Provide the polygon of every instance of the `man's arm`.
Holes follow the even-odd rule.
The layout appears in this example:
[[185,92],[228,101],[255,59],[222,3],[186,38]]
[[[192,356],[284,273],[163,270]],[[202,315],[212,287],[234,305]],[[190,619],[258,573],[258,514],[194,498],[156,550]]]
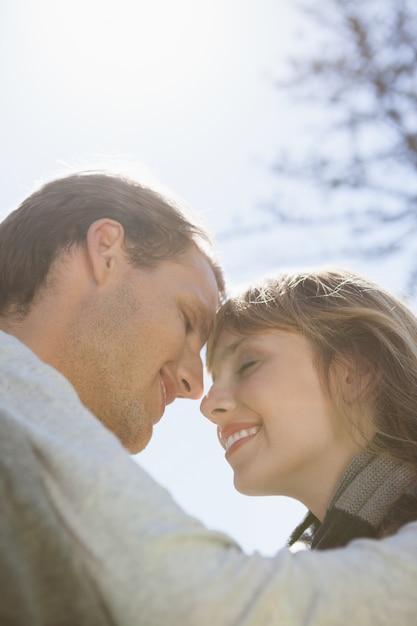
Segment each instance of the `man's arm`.
[[14,422],[2,417],[0,429],[0,498],[1,505],[0,526],[0,624],[14,626],[44,626],[48,625],[73,626],[103,626],[114,623],[92,577],[85,566],[84,561],[73,547],[73,538],[67,531],[44,486],[44,472],[25,432]]
[[[4,390],[0,399],[0,430],[19,429],[26,439],[31,451],[31,460],[40,476],[45,501],[61,523],[60,529],[70,544],[68,559],[81,563],[98,594],[98,604],[106,609],[116,624],[204,626],[259,626],[273,624],[308,624],[403,625],[412,623],[417,609],[416,589],[417,575],[417,524],[411,524],[394,537],[380,541],[358,540],[342,550],[293,554],[283,549],[273,558],[245,555],[234,541],[220,533],[211,532],[180,509],[165,490],[155,483],[128,455],[113,435],[82,407],[73,389],[60,375],[41,363],[29,351],[10,340],[3,343],[0,366]],[[14,477],[35,470],[23,466],[16,451],[16,464],[8,469]]]

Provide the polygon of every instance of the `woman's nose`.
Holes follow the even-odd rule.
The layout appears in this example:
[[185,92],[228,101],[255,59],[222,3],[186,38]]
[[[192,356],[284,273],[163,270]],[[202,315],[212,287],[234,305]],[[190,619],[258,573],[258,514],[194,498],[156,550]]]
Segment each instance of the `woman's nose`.
[[226,386],[222,385],[221,387],[215,383],[211,387],[206,395],[203,399],[200,406],[200,410],[205,417],[216,424],[224,421],[224,418],[232,412],[235,406],[235,403],[233,398]]

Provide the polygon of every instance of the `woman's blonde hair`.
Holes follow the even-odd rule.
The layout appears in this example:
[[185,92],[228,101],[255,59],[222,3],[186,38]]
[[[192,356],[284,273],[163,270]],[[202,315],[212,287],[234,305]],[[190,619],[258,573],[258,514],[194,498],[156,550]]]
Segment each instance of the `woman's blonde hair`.
[[245,337],[266,330],[286,330],[301,333],[311,343],[319,372],[332,398],[348,416],[349,410],[334,384],[335,365],[349,362],[356,372],[366,372],[368,383],[359,395],[361,402],[371,400],[373,411],[366,413],[368,424],[362,424],[365,430],[370,424],[376,433],[371,444],[375,452],[386,454],[417,465],[417,319],[411,310],[399,299],[368,279],[343,269],[333,269],[282,274],[258,282],[239,295],[229,299],[222,305],[217,315],[207,348],[207,364],[210,371],[216,345],[221,331],[227,330]]

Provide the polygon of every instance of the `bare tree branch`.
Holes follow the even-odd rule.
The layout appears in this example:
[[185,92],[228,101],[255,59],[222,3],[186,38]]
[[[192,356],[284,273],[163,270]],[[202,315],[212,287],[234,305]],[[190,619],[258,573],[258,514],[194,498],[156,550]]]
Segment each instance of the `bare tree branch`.
[[[348,191],[357,195],[364,222],[368,220],[375,229],[384,228],[389,224],[405,224],[402,233],[393,233],[387,243],[367,246],[368,255],[393,255],[403,246],[409,245],[417,230],[417,1],[409,0],[300,0],[298,4],[316,37],[316,48],[289,60],[287,77],[276,81],[276,88],[302,106],[314,107],[326,112],[326,123],[316,132],[313,151],[304,155],[303,159],[290,150],[278,156],[273,168],[281,181],[292,181],[298,185],[303,180],[336,195]],[[274,209],[269,205],[268,212],[280,222],[295,219],[300,223],[311,224],[312,216],[294,217],[282,207]],[[417,258],[415,266],[410,268],[410,283],[417,287]],[[352,218],[339,211],[336,219],[345,220]]]

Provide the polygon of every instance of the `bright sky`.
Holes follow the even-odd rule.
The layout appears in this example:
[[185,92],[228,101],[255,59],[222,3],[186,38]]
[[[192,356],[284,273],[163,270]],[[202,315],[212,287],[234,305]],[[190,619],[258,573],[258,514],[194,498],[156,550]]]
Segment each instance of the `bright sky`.
[[[146,165],[152,174],[202,212],[216,235],[265,217],[260,205],[274,195],[274,179],[269,169],[278,145],[294,139],[290,111],[278,97],[272,83],[289,50],[302,42],[286,0],[2,0],[0,7],[0,164],[2,179],[0,211],[5,214],[30,192],[36,182],[65,168],[120,156]],[[180,401],[169,407],[148,448],[136,459],[173,492],[176,499],[189,511],[210,526],[230,533],[248,550],[258,549],[270,555],[283,543],[304,512],[302,505],[283,498],[247,498],[235,492],[232,485],[232,475],[217,441],[214,427],[200,416],[197,403]],[[329,248],[325,233],[312,236],[295,230],[269,233],[243,240],[219,239],[221,257],[231,284],[242,283],[283,263],[292,264],[308,257],[311,246]]]

